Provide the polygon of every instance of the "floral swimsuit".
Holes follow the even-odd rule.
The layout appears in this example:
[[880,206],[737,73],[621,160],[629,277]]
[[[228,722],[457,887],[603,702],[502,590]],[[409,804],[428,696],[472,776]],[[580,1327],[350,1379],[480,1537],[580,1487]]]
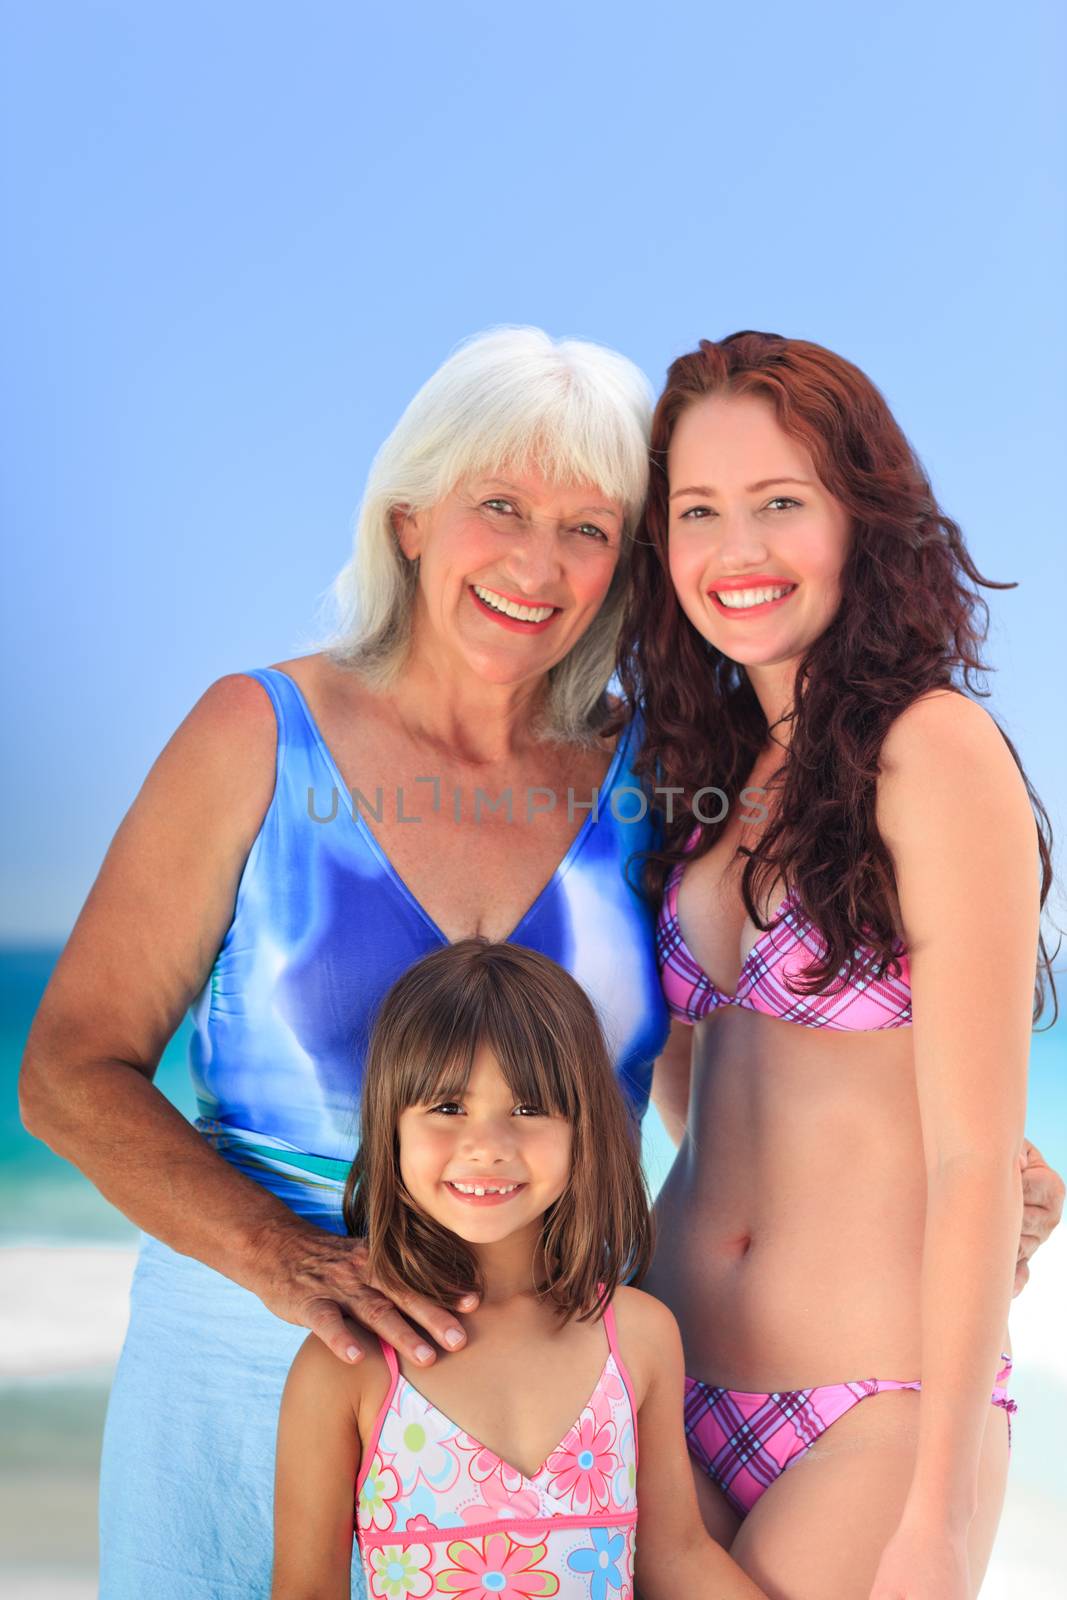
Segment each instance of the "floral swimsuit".
[[593,1391],[578,1417],[532,1478],[522,1474],[443,1414],[399,1372],[393,1347],[381,1342],[392,1382],[366,1447],[357,1485],[356,1534],[372,1600],[420,1600],[445,1594],[465,1600],[525,1600],[531,1597],[557,1597],[561,1600],[632,1600],[636,1526],[637,1425],[632,1385],[617,1348],[613,1310],[603,1314],[609,1354]]

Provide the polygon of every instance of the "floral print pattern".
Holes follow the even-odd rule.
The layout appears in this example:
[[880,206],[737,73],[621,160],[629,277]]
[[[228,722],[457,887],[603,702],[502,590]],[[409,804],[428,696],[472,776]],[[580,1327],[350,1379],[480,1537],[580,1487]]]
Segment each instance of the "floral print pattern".
[[400,1485],[393,1468],[384,1466],[380,1454],[375,1453],[368,1471],[361,1485],[357,1501],[357,1515],[359,1525],[377,1530],[389,1530],[394,1526],[395,1520],[394,1504],[400,1494]]
[[439,1592],[471,1600],[482,1600],[487,1595],[499,1596],[503,1600],[527,1600],[531,1597],[558,1596],[560,1586],[559,1579],[539,1564],[546,1555],[546,1544],[525,1545],[504,1532],[496,1532],[479,1541],[460,1541],[448,1545],[447,1558],[456,1564],[453,1568],[439,1573],[437,1580]]
[[619,1564],[624,1564],[627,1542],[624,1530],[594,1527],[591,1531],[592,1546],[572,1552],[568,1558],[568,1565],[572,1571],[590,1574],[590,1600],[608,1600],[609,1590],[622,1591],[625,1580]]
[[396,1370],[394,1353],[383,1345],[395,1381],[375,1439],[368,1441],[369,1463],[357,1497],[357,1533],[372,1600],[419,1600],[436,1595],[462,1600],[633,1600],[636,1505],[636,1430],[629,1392],[615,1347],[613,1321],[607,1326],[611,1350],[594,1390],[582,1411],[533,1477],[526,1476],[440,1412]]
[[599,1425],[591,1408],[587,1408],[580,1420],[577,1432],[549,1457],[546,1466],[551,1478],[552,1492],[561,1499],[567,1499],[573,1510],[585,1511],[594,1505],[601,1510],[609,1504],[612,1482],[620,1464],[612,1447],[615,1442],[615,1425],[610,1419]]
[[457,1433],[456,1426],[407,1383],[399,1386],[395,1405],[391,1406],[381,1429],[379,1444],[381,1450],[389,1459],[400,1481],[402,1492],[409,1493],[421,1481],[435,1491],[442,1492],[452,1487],[459,1474],[459,1463],[455,1449],[450,1445]]
[[371,1594],[378,1600],[422,1600],[434,1591],[434,1579],[429,1569],[434,1561],[431,1548],[418,1544],[404,1545],[382,1545],[371,1550],[368,1574]]
[[469,1434],[457,1432],[456,1443],[462,1450],[474,1452],[467,1464],[467,1469],[475,1482],[486,1482],[493,1478],[497,1479],[505,1491],[515,1491],[520,1489],[524,1481],[523,1474],[517,1469],[502,1460]]
[[[512,1519],[535,1519],[540,1513],[540,1500],[534,1488],[520,1488],[510,1493],[498,1477],[488,1477],[481,1485],[481,1500],[463,1507],[461,1514],[465,1523],[474,1523]],[[523,1482],[522,1475],[517,1473],[519,1484]]]
[[618,1457],[620,1464],[615,1471],[611,1491],[613,1501],[617,1504],[624,1504],[636,1495],[637,1465],[634,1428],[632,1421],[627,1421],[619,1442]]

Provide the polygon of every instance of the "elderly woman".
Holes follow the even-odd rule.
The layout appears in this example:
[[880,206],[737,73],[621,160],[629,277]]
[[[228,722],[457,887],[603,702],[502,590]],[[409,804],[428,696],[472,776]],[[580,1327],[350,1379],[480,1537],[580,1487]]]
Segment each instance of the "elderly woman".
[[[284,1376],[307,1327],[350,1360],[376,1329],[418,1363],[465,1341],[460,1321],[415,1298],[394,1307],[366,1283],[363,1248],[343,1235],[340,1189],[354,1150],[363,1043],[378,1002],[400,972],[431,949],[475,934],[522,943],[554,958],[582,983],[600,1011],[622,1085],[639,1118],[669,1024],[656,973],[651,911],[624,877],[626,860],[652,840],[632,783],[633,727],[611,742],[600,736],[628,581],[630,537],[646,491],[649,398],[645,378],[619,354],[513,329],[475,338],[443,365],[413,401],[371,467],[352,560],[337,581],[344,625],[327,651],[215,682],[172,737],[120,828],[41,1004],[23,1066],[22,1105],[26,1126],[78,1166],[146,1235],[134,1281],[130,1325],[109,1405],[102,1470],[102,1596],[187,1600],[265,1595],[270,1587],[273,1444]],[[192,1128],[151,1083],[163,1049],[190,1007],[197,1023],[191,1060],[201,1116]]]
[[[378,1001],[401,971],[432,948],[478,933],[546,952],[575,975],[598,1005],[622,1086],[639,1118],[669,1026],[655,962],[653,910],[636,892],[627,863],[659,838],[633,777],[640,727],[604,736],[614,708],[606,693],[629,584],[631,535],[645,492],[649,401],[644,377],[622,357],[586,343],[555,343],[537,330],[506,330],[470,341],[417,394],[372,467],[351,562],[337,582],[344,623],[327,651],[221,680],[210,688],[165,748],[117,835],[39,1010],[23,1067],[22,1108],[27,1126],[80,1168],[147,1234],[133,1286],[130,1328],[109,1406],[102,1475],[102,1600],[268,1594],[274,1438],[281,1386],[306,1327],[344,1359],[356,1359],[370,1327],[424,1364],[465,1341],[460,1319],[420,1299],[391,1304],[367,1280],[363,1246],[342,1235],[339,1191],[353,1151],[363,1043]],[[192,1129],[151,1084],[165,1044],[191,1006],[196,1020],[192,1065],[202,1115]],[[1047,1169],[1037,1167],[1027,1254],[1044,1228],[1041,1210]]]

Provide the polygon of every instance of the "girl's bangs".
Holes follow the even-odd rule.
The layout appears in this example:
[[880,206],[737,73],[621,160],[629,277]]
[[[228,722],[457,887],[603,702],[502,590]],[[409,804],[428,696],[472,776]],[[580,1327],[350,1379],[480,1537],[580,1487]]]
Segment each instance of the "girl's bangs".
[[409,1037],[403,1060],[396,1063],[398,1110],[415,1105],[428,1105],[442,1099],[455,1097],[464,1091],[469,1079],[477,1046],[476,1042],[449,1037],[419,1037],[417,1031],[414,1037]]
[[561,1043],[545,1025],[530,998],[514,991],[506,997],[483,988],[481,992],[458,1001],[445,1016],[432,1013],[409,1030],[397,1089],[401,1106],[431,1104],[441,1099],[458,1097],[466,1090],[478,1051],[485,1045],[492,1051],[516,1103],[530,1104],[573,1119],[578,1105],[570,1087],[573,1075],[562,1060]]

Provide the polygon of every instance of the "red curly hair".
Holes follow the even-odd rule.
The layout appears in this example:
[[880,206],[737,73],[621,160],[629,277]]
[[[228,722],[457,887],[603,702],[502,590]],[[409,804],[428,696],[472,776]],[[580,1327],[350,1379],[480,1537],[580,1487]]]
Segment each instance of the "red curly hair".
[[[620,640],[618,671],[627,716],[641,711],[646,737],[634,769],[640,779],[681,790],[684,798],[665,828],[663,849],[646,852],[643,885],[656,902],[693,826],[692,794],[712,782],[735,804],[770,733],[747,673],[699,635],[676,598],[668,571],[668,450],[678,418],[694,403],[715,394],[757,396],[769,402],[782,429],[806,447],[821,482],[848,512],[853,534],[842,575],[842,600],[837,615],[800,661],[784,764],[777,778],[768,826],[748,855],[741,880],[744,904],[755,925],[766,928],[756,908],[781,877],[826,939],[827,952],[800,986],[804,993],[825,988],[840,970],[850,979],[864,946],[870,971],[893,970],[896,898],[892,863],[874,820],[879,753],[889,727],[905,708],[930,689],[949,689],[984,696],[977,677],[988,670],[981,657],[989,614],[978,588],[1011,588],[981,577],[957,526],[939,507],[922,468],[881,393],[856,366],[816,344],[745,330],[675,360],[653,417],[651,485],[634,555],[633,586]],[[1051,832],[1047,816],[1023,771],[1038,830],[1044,906],[1051,884]],[[1051,959],[1043,939],[1034,1012],[1040,1014]],[[726,824],[704,825],[693,859],[711,850]]]

